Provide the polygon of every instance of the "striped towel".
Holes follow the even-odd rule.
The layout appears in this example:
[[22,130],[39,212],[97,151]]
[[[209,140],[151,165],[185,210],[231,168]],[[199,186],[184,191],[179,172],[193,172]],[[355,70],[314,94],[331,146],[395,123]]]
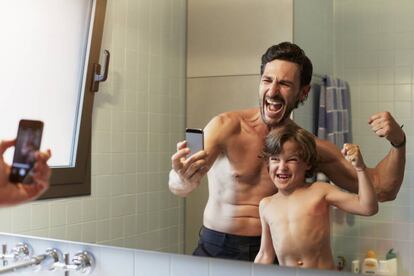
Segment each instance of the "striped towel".
[[338,148],[342,148],[343,144],[352,142],[351,123],[351,117],[350,94],[347,82],[339,79],[335,79],[325,76],[321,86],[319,102],[318,123],[318,127],[317,136],[322,139],[332,141]]

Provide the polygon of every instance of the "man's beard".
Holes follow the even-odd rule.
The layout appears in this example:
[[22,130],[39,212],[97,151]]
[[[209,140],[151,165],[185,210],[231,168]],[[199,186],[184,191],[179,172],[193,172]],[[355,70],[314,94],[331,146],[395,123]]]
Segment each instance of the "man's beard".
[[277,98],[273,98],[283,102],[283,108],[285,109],[283,114],[280,118],[276,120],[272,119],[267,119],[265,115],[265,111],[266,105],[265,100],[261,100],[259,103],[260,107],[260,112],[262,120],[268,127],[272,127],[277,125],[285,121],[290,115],[293,110],[297,107],[299,103],[299,99],[295,101],[295,102],[288,105],[286,105],[286,102],[282,99],[278,97]]

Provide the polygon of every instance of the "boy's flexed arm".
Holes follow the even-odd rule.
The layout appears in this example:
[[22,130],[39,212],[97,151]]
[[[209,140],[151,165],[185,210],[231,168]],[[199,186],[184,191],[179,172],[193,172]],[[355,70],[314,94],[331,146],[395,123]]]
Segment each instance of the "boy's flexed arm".
[[341,191],[337,188],[332,186],[333,185],[328,186],[328,191],[326,197],[327,201],[341,209],[348,212],[361,215],[375,215],[378,211],[378,203],[376,195],[361,154],[358,145],[352,144],[344,144],[342,152],[347,160],[351,162],[356,171],[358,179],[358,194],[352,194]]
[[264,214],[264,210],[266,202],[270,199],[269,198],[265,198],[260,201],[259,209],[262,229],[261,242],[260,249],[254,261],[256,263],[267,264],[271,264],[273,263],[276,256],[275,251],[273,245],[270,229],[269,225],[266,220]]

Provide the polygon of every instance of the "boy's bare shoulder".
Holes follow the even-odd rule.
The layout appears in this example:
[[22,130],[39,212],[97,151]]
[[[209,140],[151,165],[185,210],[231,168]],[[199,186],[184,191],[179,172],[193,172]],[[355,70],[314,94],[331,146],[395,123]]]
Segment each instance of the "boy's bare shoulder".
[[265,205],[269,203],[273,196],[267,196],[269,197],[265,197],[260,200],[260,205]]
[[259,207],[260,208],[262,209],[269,205],[271,201],[276,199],[277,195],[277,192],[276,194],[266,197],[265,197],[260,200]]
[[325,182],[320,181],[316,181],[310,185],[310,189],[311,188],[313,192],[317,190],[318,191],[328,191],[334,189],[338,189],[338,187],[333,184]]

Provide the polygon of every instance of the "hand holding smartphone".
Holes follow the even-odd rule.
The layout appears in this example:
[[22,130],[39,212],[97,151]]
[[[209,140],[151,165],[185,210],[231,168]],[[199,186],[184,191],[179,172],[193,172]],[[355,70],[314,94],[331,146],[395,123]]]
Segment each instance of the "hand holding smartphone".
[[31,183],[31,171],[34,165],[35,161],[35,152],[39,150],[40,148],[41,141],[43,129],[43,122],[39,121],[31,120],[21,120],[19,124],[13,160],[10,173],[9,180],[14,183],[22,183],[27,184]]
[[187,158],[191,157],[191,156],[199,151],[204,149],[204,143],[203,130],[201,129],[187,128],[186,131],[186,137],[185,139],[187,143],[187,147],[190,149],[190,153]]

